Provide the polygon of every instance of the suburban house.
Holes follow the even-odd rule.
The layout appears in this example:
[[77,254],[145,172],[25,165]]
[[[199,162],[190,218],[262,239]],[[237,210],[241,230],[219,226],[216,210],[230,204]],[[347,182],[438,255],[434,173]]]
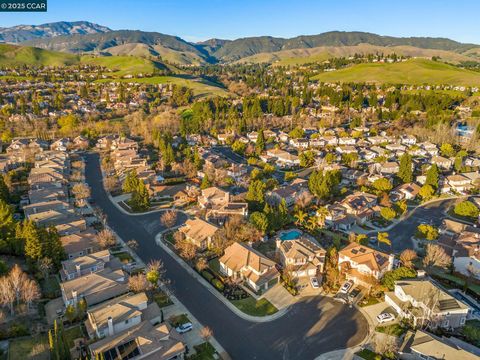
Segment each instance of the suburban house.
[[248,246],[242,243],[235,242],[226,248],[223,256],[219,259],[220,267],[220,271],[235,281],[244,281],[253,289],[258,292],[266,290],[279,282],[280,275],[279,271],[275,268],[276,263],[269,259],[259,252]]
[[185,345],[183,341],[183,336],[179,334],[172,328],[167,323],[163,323],[155,326],[148,321],[142,321],[142,322],[129,328],[100,340],[90,345],[89,348],[92,358],[113,359],[152,359],[159,360],[184,359]]
[[64,249],[69,259],[77,258],[89,254],[91,254],[101,249],[97,240],[97,236],[94,231],[90,230],[85,231],[76,233],[63,236],[60,239]]
[[394,202],[395,201],[402,200],[404,199],[407,200],[411,200],[415,199],[419,192],[421,187],[415,183],[406,183],[398,186],[392,190],[391,195],[391,196],[395,198]]
[[393,175],[398,173],[399,169],[399,164],[396,162],[386,162],[382,164],[381,164],[379,168],[379,172],[382,174],[387,175]]
[[290,185],[282,186],[268,193],[269,196],[275,199],[275,201],[279,203],[283,198],[288,207],[293,206],[295,202],[299,197],[303,193],[310,193],[307,185],[307,181],[302,179],[295,179]]
[[368,193],[360,192],[356,192],[356,193],[349,195],[343,200],[338,204],[346,208],[346,213],[352,215],[356,218],[356,223],[363,224],[374,216],[375,212],[375,208],[377,205],[377,196]]
[[161,322],[161,313],[157,303],[153,302],[149,304],[147,295],[143,292],[135,294],[129,293],[95,306],[88,309],[85,325],[90,338],[102,338],[108,336],[112,336],[140,323],[147,320],[153,325]]
[[121,295],[128,292],[128,286],[123,271],[119,269],[113,271],[109,268],[105,268],[104,270],[83,276],[64,282],[60,284],[63,299],[65,306],[72,305],[76,305],[79,300],[83,298],[87,301],[88,306],[92,306]]
[[444,170],[449,170],[452,168],[453,164],[453,160],[440,156],[433,156],[431,159],[431,163],[437,165],[439,169]]
[[276,242],[277,252],[284,268],[288,268],[295,277],[312,277],[317,276],[323,273],[326,251],[313,240],[304,235],[299,238],[291,240],[285,240],[277,239]]
[[347,208],[337,203],[338,204],[330,204],[326,206],[328,213],[325,218],[325,225],[330,228],[336,230],[345,232],[351,229],[356,223],[356,218],[352,215],[347,213]]
[[385,300],[401,317],[411,319],[416,326],[426,325],[433,328],[439,327],[446,328],[456,328],[464,325],[470,308],[439,287],[430,280],[425,278],[419,278],[417,279],[396,281],[394,291],[385,294]]
[[212,239],[215,234],[219,229],[217,226],[199,218],[193,219],[188,219],[183,226],[179,228],[179,231],[185,235],[186,239],[192,243],[201,250],[205,250],[212,244]]
[[275,158],[277,163],[280,167],[289,167],[298,166],[300,165],[300,161],[299,157],[288,152],[280,149],[274,149],[276,148],[267,150],[267,156],[269,156]]
[[92,273],[100,271],[106,268],[110,268],[111,270],[115,270],[121,268],[121,263],[119,259],[111,255],[109,250],[103,250],[89,254],[79,257],[63,261],[62,262],[62,268],[60,272],[62,280],[71,280]]
[[457,233],[451,234],[444,233],[439,237],[438,242],[452,258],[455,271],[459,272],[466,276],[472,276],[480,280],[480,231],[476,228],[462,230],[458,235]]
[[372,276],[375,280],[380,280],[386,272],[393,269],[394,255],[390,255],[357,243],[351,243],[338,252],[339,258],[338,263],[340,271],[343,271],[347,279],[352,280],[357,284],[360,284],[367,287],[371,286],[371,280]]
[[229,192],[222,190],[217,187],[210,187],[201,191],[201,194],[198,198],[198,203],[201,208],[206,209],[206,213],[205,218],[208,220],[223,223],[228,217],[238,215],[246,217],[248,213],[248,203],[237,203],[231,201],[231,197]]
[[480,358],[480,349],[457,338],[453,337],[439,337],[435,335],[419,329],[414,332],[412,331],[408,331],[399,350],[400,360],[428,360],[432,359],[453,360],[474,360]]
[[451,192],[464,193],[469,190],[473,188],[473,185],[471,184],[471,180],[467,177],[461,174],[453,174],[455,175],[450,175],[446,177],[446,184],[445,182],[443,189],[442,187],[442,192]]

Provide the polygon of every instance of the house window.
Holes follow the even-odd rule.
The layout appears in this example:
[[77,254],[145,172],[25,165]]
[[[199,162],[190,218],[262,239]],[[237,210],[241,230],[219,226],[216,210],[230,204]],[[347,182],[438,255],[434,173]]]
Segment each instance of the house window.
[[466,319],[466,317],[462,317],[460,320],[460,325],[465,325]]
[[448,327],[449,325],[449,320],[448,319],[443,322],[443,327]]

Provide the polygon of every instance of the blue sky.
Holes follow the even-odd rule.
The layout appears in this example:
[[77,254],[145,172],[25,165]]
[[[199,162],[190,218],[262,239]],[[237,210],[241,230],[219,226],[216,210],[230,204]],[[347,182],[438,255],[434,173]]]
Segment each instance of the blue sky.
[[268,35],[282,37],[291,37],[304,34],[315,34],[333,30],[374,32],[381,35],[446,37],[459,41],[480,44],[480,27],[478,23],[480,11],[480,1],[476,0],[415,0],[378,1],[368,0],[346,0],[342,1],[328,0],[242,0],[114,0],[48,0],[48,13],[0,13],[0,26],[9,26],[21,24],[39,24],[47,22],[62,21],[87,20],[107,26],[113,29],[135,29],[160,32],[179,36],[190,41],[204,40],[212,37],[230,39],[249,36]]

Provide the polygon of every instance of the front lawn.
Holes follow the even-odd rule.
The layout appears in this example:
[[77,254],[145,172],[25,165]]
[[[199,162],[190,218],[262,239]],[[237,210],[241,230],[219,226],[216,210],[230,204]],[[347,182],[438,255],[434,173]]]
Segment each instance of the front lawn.
[[133,257],[127,252],[124,251],[122,252],[112,254],[119,259],[122,263],[126,264],[130,263],[134,261]]
[[48,339],[46,335],[37,335],[39,336],[30,337],[22,339],[14,340],[10,341],[9,348],[9,360],[20,359],[48,360],[50,357],[49,347],[48,343]]
[[381,299],[373,297],[369,297],[361,300],[359,304],[360,307],[365,307],[377,304],[381,302]]
[[372,351],[367,349],[364,349],[354,354],[366,360],[381,360],[382,358],[382,356]]
[[160,308],[162,308],[170,305],[173,304],[173,303],[169,297],[168,296],[168,295],[161,291],[158,291],[153,294],[153,299],[157,304]]
[[191,322],[187,316],[186,314],[179,314],[181,315],[172,316],[169,320],[171,326],[176,327],[177,327],[186,323]]
[[214,360],[216,356],[214,356],[216,352],[214,347],[208,342],[206,342],[201,344],[194,346],[196,353],[190,356],[185,357],[189,360]]
[[277,312],[278,310],[274,305],[264,298],[257,300],[251,296],[244,299],[236,300],[232,300],[231,303],[235,305],[238,309],[245,313],[249,315],[256,316],[264,316],[271,315]]
[[69,348],[70,349],[74,347],[74,340],[79,338],[83,338],[84,337],[81,325],[79,325],[64,330],[64,334],[66,342]]
[[398,337],[402,336],[407,330],[408,329],[400,324],[393,324],[391,325],[381,326],[377,326],[375,330],[375,331],[389,335],[395,336]]

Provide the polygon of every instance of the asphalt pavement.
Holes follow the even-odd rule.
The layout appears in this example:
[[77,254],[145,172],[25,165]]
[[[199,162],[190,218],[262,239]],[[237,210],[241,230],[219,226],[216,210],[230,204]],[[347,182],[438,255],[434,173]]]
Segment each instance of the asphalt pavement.
[[[240,318],[229,309],[155,243],[155,235],[166,228],[159,221],[160,213],[154,213],[137,216],[130,216],[121,212],[110,200],[102,185],[102,177],[97,154],[87,154],[86,176],[95,204],[106,214],[108,223],[124,241],[135,239],[139,245],[136,251],[140,258],[146,263],[154,259],[160,259],[165,265],[166,275],[170,280],[170,286],[175,295],[204,326],[208,326],[214,331],[214,336],[226,350],[232,359],[243,359],[248,360],[259,359],[308,360],[331,351],[356,346],[368,335],[368,322],[359,311],[325,297],[319,296],[305,298],[293,305],[283,317],[266,323],[253,323]],[[177,224],[185,223],[186,215],[178,213]]]

